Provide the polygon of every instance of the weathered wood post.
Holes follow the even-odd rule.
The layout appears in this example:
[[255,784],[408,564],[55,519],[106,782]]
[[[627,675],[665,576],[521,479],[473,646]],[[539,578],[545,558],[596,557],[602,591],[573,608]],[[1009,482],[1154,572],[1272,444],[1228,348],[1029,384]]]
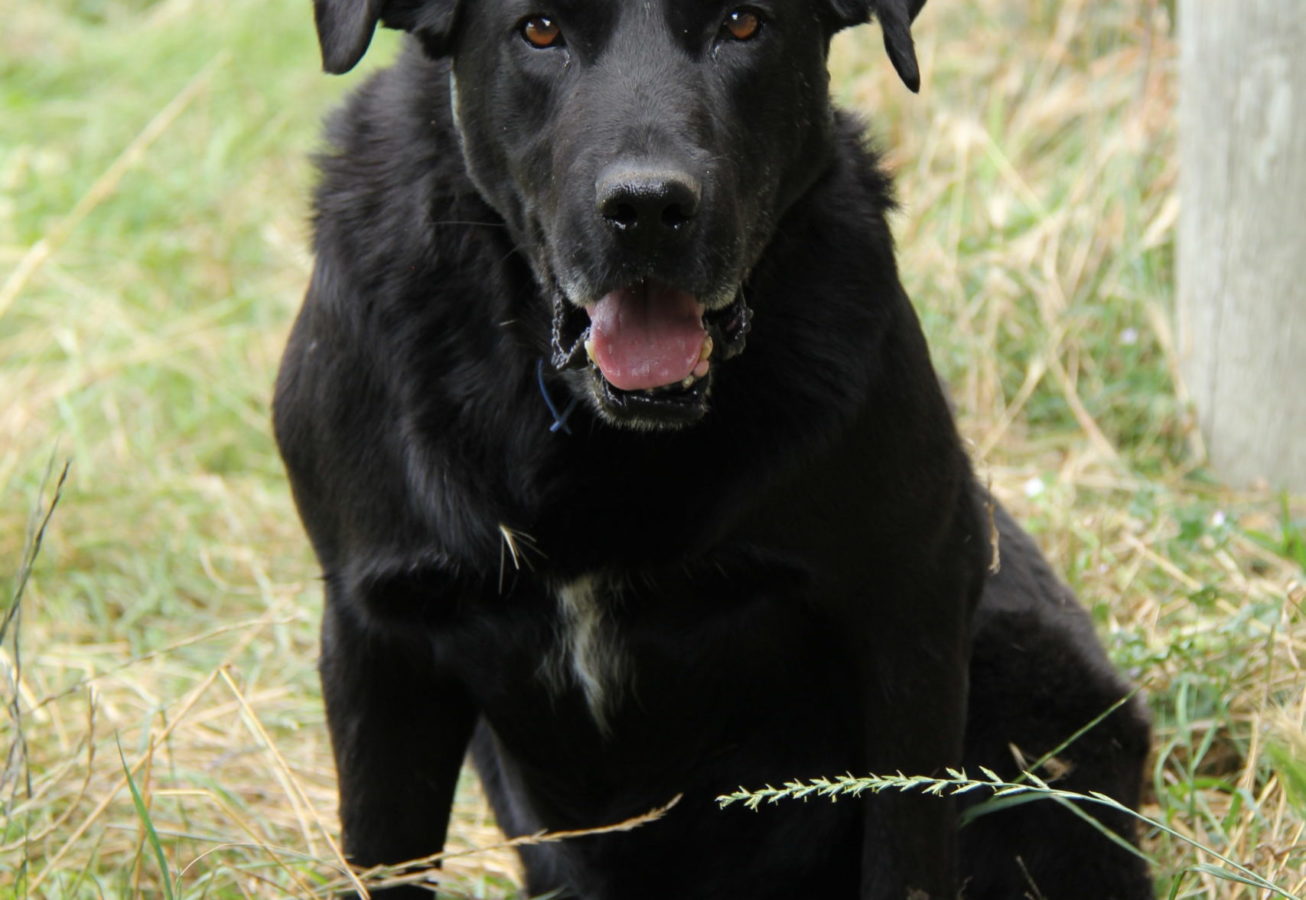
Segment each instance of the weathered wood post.
[[1263,477],[1275,486],[1306,493],[1306,0],[1179,0],[1179,25],[1181,46],[1179,131],[1182,205],[1178,239],[1179,346],[1184,377],[1196,408],[1215,474],[1235,486]]

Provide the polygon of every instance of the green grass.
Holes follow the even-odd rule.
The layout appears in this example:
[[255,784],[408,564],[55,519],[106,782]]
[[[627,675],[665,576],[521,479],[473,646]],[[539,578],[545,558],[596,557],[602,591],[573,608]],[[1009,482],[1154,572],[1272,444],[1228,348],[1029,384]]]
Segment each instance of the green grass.
[[[321,896],[341,877],[336,856],[333,776],[314,671],[319,585],[269,434],[268,401],[275,364],[308,275],[306,203],[321,116],[356,79],[320,75],[307,4],[170,0],[50,0],[7,10],[0,36],[0,445],[0,600],[7,607],[54,486],[46,474],[70,460],[69,476],[0,656],[5,711],[0,714],[0,896],[68,898],[174,894],[183,898]],[[921,313],[982,475],[1032,530],[1094,614],[1113,656],[1145,690],[1158,731],[1145,813],[1165,826],[1147,833],[1161,896],[1252,899],[1264,893],[1214,875],[1188,840],[1208,846],[1298,896],[1306,894],[1306,686],[1300,663],[1306,653],[1306,501],[1265,491],[1228,491],[1203,471],[1202,447],[1177,382],[1171,331],[1175,202],[1173,13],[1165,4],[1119,0],[982,0],[928,6],[917,29],[926,86],[913,98],[894,80],[873,27],[840,38],[832,64],[839,98],[866,114],[897,175],[903,208],[895,220],[903,277]],[[501,849],[450,861],[465,896],[512,897],[512,858]],[[451,846],[489,846],[498,840],[474,784],[464,785]],[[392,56],[395,40],[381,36],[367,65]]]

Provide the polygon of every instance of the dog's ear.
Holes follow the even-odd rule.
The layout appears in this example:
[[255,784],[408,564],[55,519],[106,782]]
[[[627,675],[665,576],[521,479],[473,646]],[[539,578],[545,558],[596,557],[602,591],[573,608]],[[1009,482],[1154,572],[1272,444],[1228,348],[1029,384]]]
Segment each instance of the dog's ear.
[[836,21],[841,27],[864,23],[873,16],[879,20],[887,53],[899,76],[911,91],[918,92],[920,87],[920,75],[910,28],[912,22],[924,4],[926,0],[830,0],[836,14]]
[[369,46],[384,5],[384,0],[314,0],[314,14],[324,70],[332,74],[342,74],[353,68],[361,59]]
[[881,26],[885,47],[891,62],[902,80],[912,92],[919,92],[920,86],[919,69],[910,27],[926,0],[876,0],[875,10]]
[[343,74],[353,68],[364,56],[379,22],[387,27],[408,31],[420,38],[428,53],[437,56],[448,52],[448,38],[452,30],[458,0],[314,0],[314,13],[324,69],[331,74]]

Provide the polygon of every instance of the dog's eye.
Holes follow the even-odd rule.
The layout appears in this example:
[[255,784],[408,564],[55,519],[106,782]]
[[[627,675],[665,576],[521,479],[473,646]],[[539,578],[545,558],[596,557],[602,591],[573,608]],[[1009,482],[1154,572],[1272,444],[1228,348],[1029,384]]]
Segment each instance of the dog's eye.
[[762,28],[762,19],[758,13],[746,7],[737,9],[728,14],[722,25],[722,33],[731,39],[739,41],[748,41],[755,37]]
[[519,29],[523,38],[534,47],[542,49],[558,46],[562,43],[562,33],[560,27],[551,19],[545,16],[532,16],[522,22]]

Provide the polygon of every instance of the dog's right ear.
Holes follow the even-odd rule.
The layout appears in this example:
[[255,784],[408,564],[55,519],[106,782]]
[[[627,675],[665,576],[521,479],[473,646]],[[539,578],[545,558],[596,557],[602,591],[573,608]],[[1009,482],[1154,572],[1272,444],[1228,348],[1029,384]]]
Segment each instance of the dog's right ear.
[[332,74],[342,74],[352,69],[361,59],[369,46],[384,5],[384,0],[314,0],[314,14],[324,70]]
[[333,74],[342,74],[352,69],[365,55],[378,23],[415,34],[430,55],[441,55],[449,50],[447,40],[451,32],[458,4],[456,0],[314,0],[314,13],[324,70]]

